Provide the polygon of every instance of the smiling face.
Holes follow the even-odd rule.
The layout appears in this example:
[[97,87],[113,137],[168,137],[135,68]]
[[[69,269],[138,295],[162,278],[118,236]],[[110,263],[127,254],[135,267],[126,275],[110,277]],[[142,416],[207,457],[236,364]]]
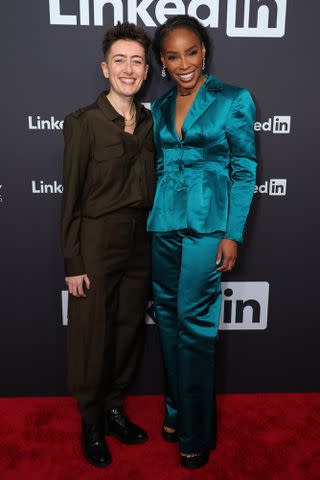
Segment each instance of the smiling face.
[[196,33],[186,28],[181,27],[168,32],[162,42],[161,51],[161,59],[172,79],[176,81],[178,87],[181,92],[190,92],[197,88],[198,84],[203,82],[203,78],[202,67],[205,56],[205,50],[204,46]]
[[109,79],[111,91],[119,96],[132,97],[139,91],[145,78],[146,80],[148,69],[148,65],[146,64],[145,51],[142,45],[136,41],[121,39],[112,44],[107,54],[106,61],[100,63],[104,76]]

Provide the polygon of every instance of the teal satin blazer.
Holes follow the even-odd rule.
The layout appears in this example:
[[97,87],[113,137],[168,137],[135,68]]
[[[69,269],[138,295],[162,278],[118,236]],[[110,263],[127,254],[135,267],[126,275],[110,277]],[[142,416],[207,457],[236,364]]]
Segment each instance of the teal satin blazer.
[[153,102],[151,109],[154,121],[154,137],[157,155],[156,159],[157,187],[153,208],[148,217],[148,230],[156,232],[172,231],[187,228],[199,233],[222,232],[225,238],[229,238],[238,242],[242,241],[244,227],[254,191],[256,166],[254,131],[255,108],[252,98],[247,90],[222,83],[210,75],[206,75],[207,79],[200,89],[185,119],[182,129],[182,140],[178,137],[174,120],[175,116],[176,88]]

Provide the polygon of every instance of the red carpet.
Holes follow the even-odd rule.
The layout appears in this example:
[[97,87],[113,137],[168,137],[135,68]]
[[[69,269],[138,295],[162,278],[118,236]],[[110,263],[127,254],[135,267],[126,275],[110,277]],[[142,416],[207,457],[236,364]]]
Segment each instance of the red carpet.
[[162,418],[162,399],[157,396],[129,397],[127,409],[132,418],[146,428],[150,436],[149,443],[137,446],[121,445],[116,439],[109,439],[109,445],[113,455],[113,465],[102,470],[89,466],[82,458],[79,443],[79,419],[74,401],[69,398],[26,398],[0,399],[0,480],[98,480],[102,479],[121,480],[187,480],[195,478],[201,480],[315,480],[320,479],[320,394],[272,394],[242,395],[220,395],[217,400],[220,417],[218,447],[205,468],[195,472],[182,469],[179,464],[176,445],[166,444],[159,436]]

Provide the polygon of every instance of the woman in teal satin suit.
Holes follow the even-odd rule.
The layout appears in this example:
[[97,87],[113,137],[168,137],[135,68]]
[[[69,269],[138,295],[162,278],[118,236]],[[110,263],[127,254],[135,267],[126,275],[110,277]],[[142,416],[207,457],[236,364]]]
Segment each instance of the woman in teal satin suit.
[[247,90],[222,83],[212,76],[204,73],[205,63],[210,45],[205,28],[194,18],[184,15],[171,18],[157,29],[154,46],[162,65],[162,77],[168,72],[177,85],[166,94],[153,102],[154,135],[157,153],[157,187],[154,205],[148,220],[148,229],[153,232],[153,286],[155,306],[163,353],[166,379],[165,405],[166,411],[162,434],[166,441],[180,441],[181,465],[190,468],[199,468],[208,462],[210,449],[214,448],[216,439],[215,384],[214,377],[215,353],[221,303],[221,273],[232,269],[236,260],[238,243],[242,241],[244,227],[254,191],[256,164],[253,123],[255,114],[255,106]]

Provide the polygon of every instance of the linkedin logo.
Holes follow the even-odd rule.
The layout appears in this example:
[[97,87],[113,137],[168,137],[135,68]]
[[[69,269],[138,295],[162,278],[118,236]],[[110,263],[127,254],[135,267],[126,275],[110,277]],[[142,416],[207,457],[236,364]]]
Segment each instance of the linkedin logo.
[[255,193],[267,194],[271,196],[286,196],[287,194],[287,179],[281,178],[283,179],[274,179],[266,180],[263,184],[259,185],[255,185],[254,192]]
[[163,0],[80,0],[72,3],[73,9],[67,0],[49,0],[49,14],[50,24],[55,25],[86,26],[91,25],[102,26],[107,17],[109,23],[116,25],[118,21],[122,22],[127,20],[136,24],[141,23],[147,27],[155,27],[161,24],[174,15],[187,14],[197,18],[205,27],[220,28],[221,20],[220,10],[227,8],[227,15],[223,22],[228,36],[235,37],[283,37],[285,33],[287,0]]
[[290,134],[291,130],[291,116],[281,116],[277,115],[268,119],[267,121],[263,122],[255,122],[254,126],[254,130],[257,131],[271,132],[274,134]]
[[233,37],[283,37],[285,33],[286,19],[287,0],[228,0],[227,19],[227,35]]
[[[219,330],[263,330],[267,328],[268,305],[269,299],[269,282],[222,282],[222,295],[223,293]],[[62,323],[65,327],[69,324],[67,315],[68,309],[68,291],[64,290],[61,292],[62,300]],[[148,303],[146,312],[145,323],[152,326],[155,322],[155,315],[152,301]]]
[[222,282],[222,295],[223,293],[219,330],[263,330],[267,328],[269,293],[269,282]]

